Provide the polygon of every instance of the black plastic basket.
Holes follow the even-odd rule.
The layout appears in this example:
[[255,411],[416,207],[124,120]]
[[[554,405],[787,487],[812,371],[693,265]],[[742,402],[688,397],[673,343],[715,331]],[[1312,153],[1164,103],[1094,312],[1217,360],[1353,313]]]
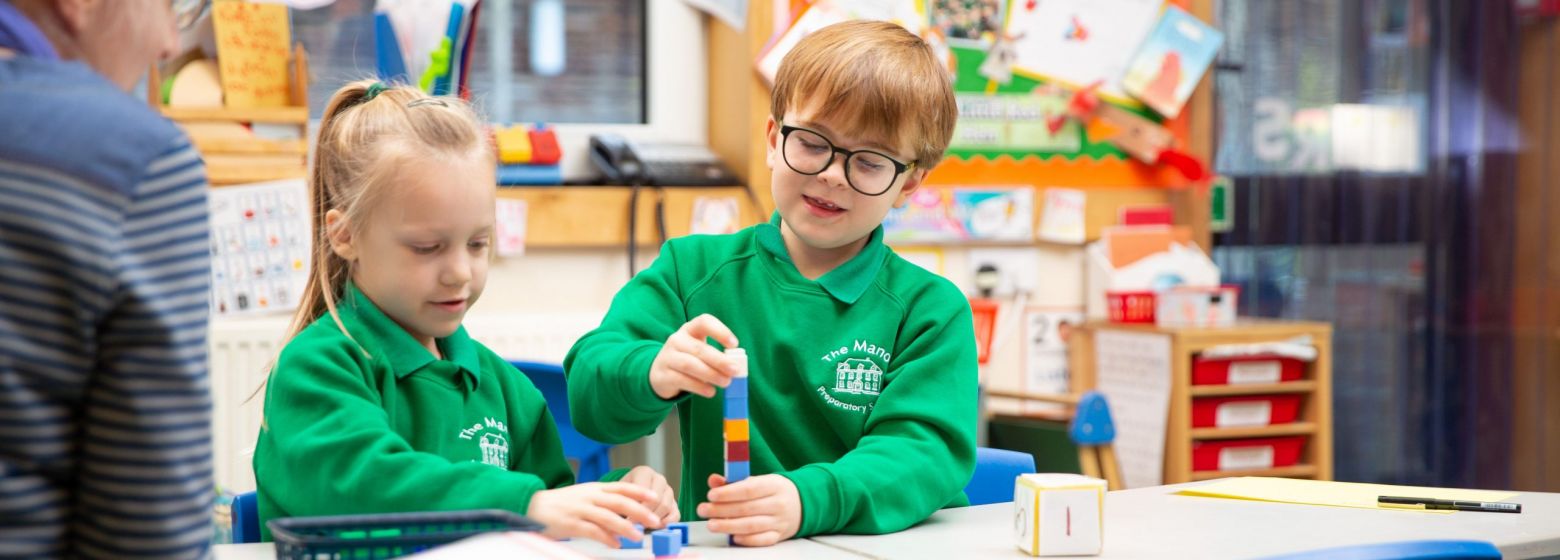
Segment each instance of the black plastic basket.
[[407,555],[483,533],[499,531],[540,531],[543,526],[523,516],[503,510],[469,510],[461,511],[281,518],[269,521],[267,525],[274,537],[277,559],[318,560],[322,559],[373,560],[392,558]]

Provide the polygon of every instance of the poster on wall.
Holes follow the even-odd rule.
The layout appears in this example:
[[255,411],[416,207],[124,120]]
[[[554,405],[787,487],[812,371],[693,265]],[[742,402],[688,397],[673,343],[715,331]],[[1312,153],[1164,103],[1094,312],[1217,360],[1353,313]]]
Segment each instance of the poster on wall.
[[216,316],[249,315],[290,311],[295,308],[307,277],[310,254],[310,226],[304,180],[298,179],[212,189],[208,199],[211,226],[212,284],[212,309]]
[[1048,125],[1047,119],[1066,110],[1068,98],[1062,94],[1028,93],[956,93],[959,116],[949,149],[962,149],[1040,152],[1078,152],[1082,147],[1081,127],[1070,120],[1053,133]]
[[[777,18],[778,30],[756,62],[760,74],[771,81],[783,55],[805,35],[836,22],[854,18],[880,19],[897,22],[925,39],[951,77],[959,107],[957,129],[943,161],[928,180],[940,185],[1026,183],[1039,176],[1053,186],[1074,187],[1105,185],[1124,187],[1161,187],[1185,184],[1174,168],[1137,163],[1108,139],[1110,126],[1083,126],[1067,119],[1070,113],[1064,110],[1075,88],[1108,78],[1105,101],[1158,124],[1165,119],[1121,91],[1120,82],[1129,61],[1159,18],[1164,4],[1185,6],[1189,0],[824,0],[792,0],[782,8],[788,17]],[[1184,127],[1171,129],[1178,135],[1185,134]]]
[[[1070,383],[1067,341],[1072,331],[1084,323],[1084,309],[1076,307],[1051,308],[1045,307],[1027,307],[1023,317],[1023,334],[1025,341],[1025,349],[1021,392],[1028,394],[1064,395],[1070,393]],[[1036,401],[1026,401],[1023,405],[1023,413],[1064,412],[1064,404]]]
[[1005,14],[1005,0],[929,0],[927,14],[929,26],[953,44],[976,44],[989,41],[994,35],[1001,34],[1004,28],[1003,21]]
[[1177,116],[1198,82],[1211,64],[1223,41],[1223,34],[1179,8],[1172,6],[1166,9],[1163,16],[1139,49],[1123,80],[1124,90],[1167,118]]
[[1101,81],[1100,93],[1109,97],[1126,98],[1121,82],[1129,61],[1158,18],[1164,0],[1045,0],[1041,2],[1013,1],[1007,34],[1013,38],[1017,69],[1076,89]]

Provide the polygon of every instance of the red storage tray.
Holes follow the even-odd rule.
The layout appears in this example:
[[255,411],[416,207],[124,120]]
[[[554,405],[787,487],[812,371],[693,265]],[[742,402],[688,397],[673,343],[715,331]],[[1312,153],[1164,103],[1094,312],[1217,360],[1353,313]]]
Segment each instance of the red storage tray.
[[1287,436],[1285,437],[1200,441],[1193,442],[1192,455],[1194,471],[1242,470],[1294,466],[1298,461],[1307,436]]
[[1297,419],[1301,398],[1299,394],[1265,395],[1216,397],[1203,397],[1192,399],[1192,424],[1193,428],[1216,427],[1248,427],[1292,423]]
[[1223,359],[1207,359],[1198,357],[1193,360],[1192,383],[1198,385],[1273,383],[1299,380],[1303,375],[1305,363],[1296,359],[1271,355]]

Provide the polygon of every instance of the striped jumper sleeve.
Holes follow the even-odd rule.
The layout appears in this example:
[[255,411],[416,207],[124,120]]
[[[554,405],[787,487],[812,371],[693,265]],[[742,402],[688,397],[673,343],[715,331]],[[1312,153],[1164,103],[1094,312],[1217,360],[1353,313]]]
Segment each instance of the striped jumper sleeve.
[[211,416],[206,338],[209,318],[209,229],[204,168],[186,139],[180,138],[153,158],[132,188],[123,192],[98,188],[44,167],[0,161],[0,260],[6,281],[0,284],[0,557],[45,555],[96,558],[202,558],[210,555],[212,493]]

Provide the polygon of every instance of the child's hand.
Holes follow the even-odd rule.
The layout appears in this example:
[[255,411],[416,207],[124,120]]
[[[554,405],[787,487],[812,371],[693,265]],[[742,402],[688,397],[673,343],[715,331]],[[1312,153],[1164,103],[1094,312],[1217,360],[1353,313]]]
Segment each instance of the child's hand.
[[657,496],[656,501],[645,503],[662,522],[652,527],[660,528],[672,523],[679,521],[680,517],[676,496],[664,476],[647,466],[642,465],[634,468],[621,479],[623,482],[637,485],[649,490]]
[[595,540],[613,548],[619,548],[618,535],[639,542],[644,538],[643,531],[634,529],[633,522],[648,527],[658,526],[659,520],[645,504],[657,499],[655,494],[640,486],[624,482],[607,483],[586,483],[538,492],[531,499],[525,516],[545,525],[544,535],[556,539],[579,537]]
[[709,501],[698,505],[697,514],[709,519],[708,528],[711,532],[731,534],[736,544],[744,546],[769,546],[790,538],[798,532],[802,512],[799,492],[792,481],[780,475],[760,475],[727,486],[723,476],[716,474],[709,477]]
[[729,348],[737,347],[737,339],[727,327],[712,315],[703,314],[687,322],[675,333],[670,336],[653,361],[650,371],[650,384],[656,395],[663,399],[671,399],[684,391],[708,398],[715,396],[716,386],[723,387],[728,386],[735,371],[722,352],[704,341],[708,338],[715,338],[723,345]]

